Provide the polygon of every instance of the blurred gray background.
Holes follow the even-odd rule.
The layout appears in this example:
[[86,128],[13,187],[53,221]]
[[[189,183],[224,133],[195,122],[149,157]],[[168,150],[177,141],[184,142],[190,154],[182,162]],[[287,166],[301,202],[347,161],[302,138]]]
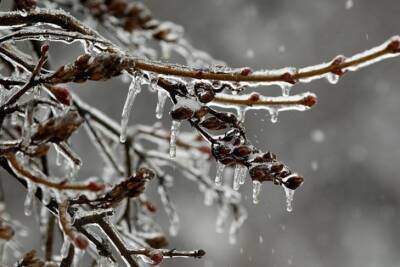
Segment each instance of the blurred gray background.
[[[324,80],[293,87],[292,93],[311,91],[318,95],[319,103],[307,112],[281,112],[278,124],[272,124],[265,112],[248,112],[245,125],[251,141],[263,150],[271,150],[306,179],[302,188],[296,192],[293,213],[286,213],[283,189],[270,184],[264,184],[260,205],[252,205],[250,184],[241,188],[250,217],[241,230],[237,245],[229,245],[227,234],[217,234],[215,230],[216,208],[203,206],[203,197],[197,190],[197,186],[178,177],[172,196],[181,214],[181,231],[177,237],[171,239],[171,247],[182,249],[204,248],[208,253],[202,260],[166,260],[164,266],[238,267],[242,266],[295,267],[331,267],[342,266],[383,267],[400,266],[400,232],[399,228],[400,188],[400,104],[400,58],[394,58],[344,76],[336,86]],[[223,59],[232,67],[249,66],[255,69],[260,68],[300,67],[327,61],[339,54],[349,55],[377,45],[400,32],[399,24],[400,2],[396,0],[367,1],[363,0],[346,1],[312,0],[210,0],[196,1],[174,0],[146,0],[145,2],[159,19],[172,21],[185,26],[186,36],[195,47],[207,51],[216,58]],[[91,83],[88,88],[76,87],[81,96],[114,118],[119,119],[127,87],[119,81],[104,83]],[[140,101],[136,101],[131,123],[153,123],[156,95],[139,95]],[[86,139],[75,137],[76,149],[93,161],[80,174],[88,176],[101,170],[102,164],[93,148],[88,148]],[[11,180],[7,180],[7,198],[14,201],[8,206],[11,214],[21,217],[24,192]],[[280,87],[261,88],[265,94],[278,95]],[[52,55],[66,61],[71,60],[75,54]],[[39,246],[34,238],[27,238],[25,246]],[[33,223],[33,217],[25,217],[27,223]],[[165,117],[164,124],[168,128],[171,122]]]

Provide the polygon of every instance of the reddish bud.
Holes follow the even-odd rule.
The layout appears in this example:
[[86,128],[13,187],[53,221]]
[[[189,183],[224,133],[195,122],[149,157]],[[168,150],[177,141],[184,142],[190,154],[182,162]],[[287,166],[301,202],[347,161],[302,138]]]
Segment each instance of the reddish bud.
[[172,118],[172,119],[177,120],[186,120],[192,118],[194,114],[193,110],[189,109],[191,108],[184,107],[180,107],[171,111],[170,114]]
[[346,58],[344,56],[340,55],[339,55],[332,61],[331,66],[333,67],[331,71],[330,72],[339,76],[341,76],[345,73],[340,66],[342,64],[346,61]]
[[258,93],[252,93],[249,98],[250,101],[253,102],[258,102],[260,99],[260,94]]
[[288,72],[285,72],[285,73],[281,75],[281,79],[286,82],[291,84],[295,84],[297,82],[294,79],[292,74]]
[[247,68],[244,68],[242,69],[240,74],[243,76],[247,76],[251,74],[253,72],[251,68],[245,67]]
[[72,104],[72,98],[68,89],[64,87],[58,86],[50,86],[49,89],[56,99],[63,104],[69,106]]
[[393,53],[399,53],[400,51],[400,37],[396,37],[398,38],[393,38],[387,46],[386,49]]
[[88,247],[89,243],[87,239],[83,236],[82,235],[78,235],[76,238],[75,236],[74,243],[79,249],[84,250]]
[[306,106],[310,107],[314,106],[317,102],[317,97],[314,95],[308,95],[308,96],[304,98],[304,103],[302,103]]
[[152,260],[155,265],[157,265],[161,263],[163,259],[163,254],[161,250],[155,249],[153,250],[152,250],[148,253],[148,257]]
[[88,190],[93,191],[95,192],[104,190],[105,188],[105,184],[100,183],[96,182],[90,182],[87,186]]

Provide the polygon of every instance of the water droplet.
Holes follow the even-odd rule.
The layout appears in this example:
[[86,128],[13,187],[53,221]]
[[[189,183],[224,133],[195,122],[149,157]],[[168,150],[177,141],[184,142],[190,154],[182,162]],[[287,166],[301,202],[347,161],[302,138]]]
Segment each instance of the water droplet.
[[295,191],[295,190],[290,189],[283,185],[282,185],[284,189],[286,198],[286,209],[289,213],[290,212],[294,209],[293,208],[292,204]]
[[327,79],[329,83],[334,84],[338,83],[340,76],[336,74],[332,73],[328,73],[326,76]]

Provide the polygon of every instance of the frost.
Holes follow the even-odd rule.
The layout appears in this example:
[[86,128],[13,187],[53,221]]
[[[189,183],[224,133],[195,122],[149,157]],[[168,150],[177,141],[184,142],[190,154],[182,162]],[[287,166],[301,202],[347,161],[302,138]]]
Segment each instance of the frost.
[[125,143],[127,135],[127,129],[130,115],[133,104],[136,97],[140,92],[141,90],[141,77],[136,74],[132,77],[132,81],[131,81],[125,103],[123,109],[121,119],[121,128],[120,141],[121,143]]
[[259,200],[262,187],[262,183],[260,181],[254,180],[253,183],[253,202],[254,204],[258,204],[260,199]]
[[168,95],[168,94],[165,90],[161,89],[158,89],[157,95],[158,93],[158,99],[156,109],[156,118],[158,119],[162,119],[165,105]]
[[225,167],[226,166],[222,163],[218,161],[217,164],[217,168],[215,180],[215,184],[218,186],[222,186],[223,174]]
[[177,137],[179,133],[179,130],[181,125],[181,121],[173,120],[172,123],[170,137],[170,143],[169,154],[171,158],[175,158],[176,156],[176,147]]

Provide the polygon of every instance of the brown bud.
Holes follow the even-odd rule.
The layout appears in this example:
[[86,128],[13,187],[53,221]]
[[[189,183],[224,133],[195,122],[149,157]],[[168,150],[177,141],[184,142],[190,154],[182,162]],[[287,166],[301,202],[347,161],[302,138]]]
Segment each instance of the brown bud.
[[198,98],[200,102],[204,103],[208,103],[210,102],[214,99],[215,95],[212,85],[211,85],[207,83],[196,83],[194,86],[195,93]]
[[251,68],[247,67],[245,68],[243,68],[240,73],[242,76],[247,76],[251,74],[253,72]]
[[49,90],[54,96],[58,101],[65,105],[70,106],[72,103],[72,98],[70,93],[68,89],[64,87],[58,86],[49,86],[48,88]]
[[288,178],[284,183],[285,187],[286,187],[293,190],[297,189],[300,185],[301,186],[304,180],[303,177],[296,175]]
[[89,243],[87,239],[83,236],[82,235],[78,235],[74,240],[74,243],[79,249],[84,250],[88,247]]
[[276,160],[276,155],[270,152],[268,152],[264,154],[263,157],[266,161],[271,161]]
[[215,157],[219,158],[228,156],[231,152],[231,150],[228,146],[224,145],[220,144],[222,145],[214,145],[212,148],[212,152]]
[[145,239],[146,243],[150,245],[152,248],[156,248],[157,249],[162,248],[168,246],[168,242],[165,236],[159,235],[161,236],[157,236],[150,238]]
[[153,249],[155,250],[151,250],[148,254],[148,256],[153,262],[153,264],[158,265],[162,262],[163,258],[163,254],[162,251],[161,251],[157,249]]
[[259,165],[252,167],[249,171],[250,175],[253,180],[262,181],[272,181],[273,179],[273,177],[269,170],[267,165]]
[[398,37],[393,39],[392,39],[389,44],[388,44],[386,49],[393,53],[399,53],[400,51],[400,38]]
[[252,148],[250,146],[244,145],[240,145],[242,146],[239,146],[235,148],[234,147],[233,153],[235,156],[240,157],[245,157],[252,153]]
[[175,109],[170,112],[172,119],[177,120],[186,120],[192,118],[194,114],[193,110],[190,109],[190,108],[182,106]]
[[280,163],[276,163],[272,165],[271,168],[271,172],[276,173],[278,173],[283,170],[284,166],[284,165]]
[[225,123],[217,118],[215,117],[209,117],[201,122],[200,125],[201,126],[207,129],[212,130],[221,130],[226,128],[227,127]]

